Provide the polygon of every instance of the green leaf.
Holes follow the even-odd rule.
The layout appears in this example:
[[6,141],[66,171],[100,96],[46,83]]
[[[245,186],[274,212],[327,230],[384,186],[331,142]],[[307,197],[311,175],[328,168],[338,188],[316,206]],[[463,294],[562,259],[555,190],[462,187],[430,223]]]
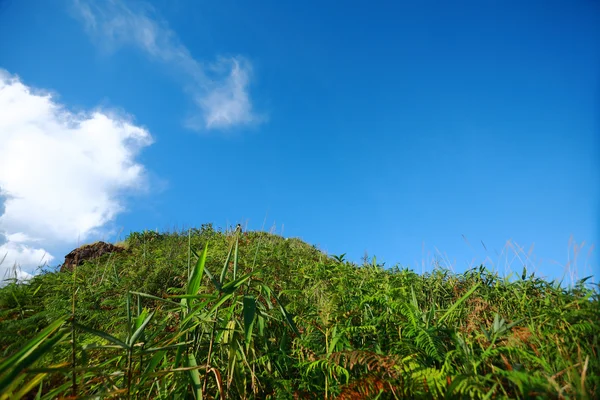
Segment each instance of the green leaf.
[[219,282],[220,282],[221,285],[224,281],[228,267],[229,263],[231,259],[233,244],[232,244],[229,249],[224,265],[222,269]]
[[[154,311],[147,315],[141,324],[137,328],[129,340],[128,343],[130,347],[134,345],[136,341],[140,336],[143,332],[145,328],[148,324],[154,315]],[[142,317],[146,314],[147,314],[147,310],[143,310],[145,311],[139,316]],[[138,318],[139,321],[142,318]],[[136,320],[136,324],[137,326],[137,322]]]
[[163,358],[167,353],[167,351],[166,350],[162,350],[155,353],[152,357],[146,367],[141,377],[141,384],[143,384],[148,378],[148,374],[154,371],[154,370],[158,365]]
[[251,277],[253,273],[252,272],[243,276],[236,280],[232,281],[228,283],[222,287],[221,291],[225,293],[231,293],[233,292],[246,281]]
[[[173,298],[188,299],[198,299],[203,298],[205,299],[214,297],[214,294],[208,293],[203,293],[205,294],[187,295],[189,294],[175,295],[170,295],[169,297]],[[172,302],[175,304],[180,305],[180,304]]]
[[229,293],[230,294],[225,294],[209,311],[207,314],[210,316],[218,310],[220,306],[232,297],[233,297],[233,294]]
[[[188,322],[194,318],[198,318],[200,319],[204,318],[208,318],[207,314],[208,313],[203,313],[199,315],[198,310],[202,309],[211,302],[217,299],[218,297],[213,295],[212,297],[208,299],[201,303],[197,304],[194,308],[190,310],[189,314],[185,316],[185,318],[180,321],[181,328],[188,327]],[[210,315],[209,311],[208,315]]]
[[[148,294],[135,291],[129,291],[129,293],[143,297],[164,302],[169,303],[178,307],[180,306],[180,303],[177,303],[168,299],[163,298],[156,296],[155,296]],[[169,296],[172,297],[178,297],[176,296]]]
[[331,334],[332,338],[329,345],[329,349],[327,350],[327,354],[330,355],[334,352],[337,345],[340,340],[340,339],[345,338],[344,337],[346,333],[344,329],[340,329],[339,333],[337,330],[338,329],[337,325],[334,325],[333,330]]
[[[23,370],[30,367],[44,354],[48,351],[56,344],[65,339],[70,333],[66,330],[57,332],[66,319],[62,318],[57,320],[42,331],[34,338],[25,344],[21,350],[0,364],[0,395],[10,392],[12,388],[16,386],[20,380],[16,379]],[[54,336],[50,337],[55,332]]]
[[447,318],[463,303],[470,297],[481,284],[480,282],[476,283],[473,287],[458,300],[442,315],[438,321],[438,325],[440,324]]
[[78,323],[74,323],[75,327],[76,327],[82,330],[95,335],[99,337],[107,340],[115,344],[124,349],[129,349],[129,346],[124,342],[107,333],[82,325]]
[[132,331],[134,331],[135,332],[141,325],[148,314],[148,310],[147,309],[143,309],[142,311],[141,309],[134,321],[132,327]]
[[246,350],[248,350],[250,345],[252,330],[255,318],[256,310],[256,299],[252,296],[244,296],[243,303],[244,326],[245,334],[245,338]]
[[18,400],[22,398],[40,384],[41,384],[43,380],[49,374],[45,373],[41,373],[32,377],[28,377],[28,382],[16,393],[11,396],[11,400]]
[[238,257],[239,237],[239,231],[238,231],[235,242],[234,258],[233,273],[233,280],[236,280],[238,267]]
[[66,318],[60,318],[41,331],[38,335],[25,344],[17,353],[0,363],[0,376],[1,376],[10,369],[14,367],[14,365],[34,351],[38,347],[50,336],[59,329],[61,325],[65,322]]
[[292,318],[278,298],[274,293],[273,296],[276,300],[280,308],[280,310],[285,318],[288,324],[297,335],[300,336],[300,333],[295,324]]
[[132,318],[131,309],[131,295],[127,292],[126,299],[127,321],[127,336],[130,337],[132,332],[131,331]]
[[193,344],[193,340],[188,342],[178,343],[176,344],[163,346],[159,347],[147,348],[139,352],[142,354],[148,354],[160,351],[167,350],[177,349],[183,346],[184,347]]
[[180,346],[177,350],[175,359],[173,363],[173,368],[178,368],[181,364],[181,362],[183,354],[185,348],[184,346]]
[[[196,399],[202,399],[202,387],[199,372],[197,369],[188,370],[188,376],[190,379],[190,383],[194,392]],[[191,368],[197,367],[196,357],[191,353],[187,355],[186,362],[186,367]]]
[[207,242],[201,255],[198,259],[196,264],[194,268],[189,282],[188,283],[186,293],[189,295],[195,295],[198,293],[201,283],[205,267],[206,258],[207,256],[208,244]]
[[[209,270],[205,265],[204,271],[211,281],[217,290],[221,290],[221,286],[223,286],[217,281]],[[192,253],[197,257],[201,257],[195,252],[192,248]]]

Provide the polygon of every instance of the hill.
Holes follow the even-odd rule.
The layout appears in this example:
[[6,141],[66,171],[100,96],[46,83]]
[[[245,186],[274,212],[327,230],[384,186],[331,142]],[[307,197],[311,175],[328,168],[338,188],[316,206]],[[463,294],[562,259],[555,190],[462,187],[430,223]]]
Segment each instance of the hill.
[[124,249],[87,261],[69,271],[47,270],[25,283],[13,281],[0,289],[0,398],[196,398],[261,399],[326,398],[355,399],[382,398],[597,398],[600,394],[600,366],[599,355],[600,307],[597,287],[591,287],[583,280],[570,289],[523,272],[517,279],[503,278],[482,266],[458,275],[440,268],[423,275],[399,267],[385,268],[374,260],[358,265],[345,261],[343,256],[329,256],[298,239],[285,238],[263,232],[219,232],[209,224],[183,233],[134,232],[118,246]]

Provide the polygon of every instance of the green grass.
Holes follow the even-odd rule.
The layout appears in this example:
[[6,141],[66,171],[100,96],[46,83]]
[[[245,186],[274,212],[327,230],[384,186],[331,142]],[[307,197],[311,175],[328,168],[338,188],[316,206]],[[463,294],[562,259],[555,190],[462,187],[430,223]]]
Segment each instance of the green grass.
[[569,288],[526,274],[516,278],[501,277],[482,266],[458,275],[440,268],[423,275],[397,267],[385,269],[373,260],[358,266],[339,257],[329,257],[299,239],[287,239],[262,232],[217,232],[209,224],[183,233],[132,233],[123,244],[128,251],[88,262],[71,273],[44,271],[26,283],[10,282],[0,289],[0,399],[109,398],[161,399],[256,399],[337,398],[341,399],[448,398],[555,398],[593,399],[600,397],[600,359],[599,354],[600,308],[598,287],[581,281]]

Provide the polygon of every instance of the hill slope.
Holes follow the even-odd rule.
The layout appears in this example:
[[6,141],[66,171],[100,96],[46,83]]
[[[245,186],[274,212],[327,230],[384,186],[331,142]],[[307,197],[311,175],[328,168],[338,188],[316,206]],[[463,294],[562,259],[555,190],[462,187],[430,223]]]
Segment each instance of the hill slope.
[[40,398],[99,396],[106,398],[338,398],[350,399],[414,397],[423,398],[505,397],[516,398],[597,398],[600,393],[600,363],[598,359],[600,322],[599,292],[582,283],[568,290],[530,275],[514,281],[501,278],[482,267],[457,275],[441,269],[422,276],[402,268],[385,269],[374,263],[359,266],[325,254],[297,239],[287,239],[262,232],[217,232],[209,224],[182,234],[133,233],[121,244],[126,250],[84,263],[72,272],[45,272],[24,284],[13,282],[0,290],[0,369],[0,399],[39,394]]

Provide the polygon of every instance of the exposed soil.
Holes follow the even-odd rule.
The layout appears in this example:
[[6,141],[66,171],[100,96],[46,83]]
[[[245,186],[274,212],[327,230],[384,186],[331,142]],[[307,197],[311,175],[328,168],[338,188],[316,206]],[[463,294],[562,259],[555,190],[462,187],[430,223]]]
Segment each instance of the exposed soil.
[[75,249],[65,256],[65,260],[60,269],[61,272],[68,272],[73,271],[74,267],[82,265],[86,261],[98,258],[106,254],[115,252],[116,253],[124,251],[124,248],[100,241],[92,244],[85,245]]

